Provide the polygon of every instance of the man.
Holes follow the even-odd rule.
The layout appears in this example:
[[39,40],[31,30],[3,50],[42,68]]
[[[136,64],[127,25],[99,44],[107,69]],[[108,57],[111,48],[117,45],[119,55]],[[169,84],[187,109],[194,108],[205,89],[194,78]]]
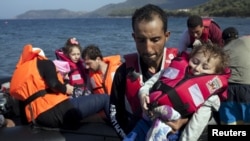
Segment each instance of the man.
[[230,62],[229,66],[232,70],[232,74],[229,80],[228,94],[228,98],[227,101],[221,103],[220,110],[219,109],[220,116],[220,120],[221,124],[232,125],[249,125],[250,123],[250,104],[249,106],[250,100],[250,73],[249,75],[250,67],[250,63],[246,60],[249,58],[250,54],[250,36],[242,36],[229,42],[224,48],[225,51],[229,52],[230,58]]
[[110,98],[110,113],[111,123],[121,138],[124,138],[134,127],[136,123],[142,116],[142,111],[137,93],[144,82],[148,80],[152,75],[165,68],[166,68],[174,57],[177,56],[178,50],[174,48],[165,48],[165,43],[169,40],[170,33],[167,29],[167,16],[165,12],[159,7],[154,5],[148,4],[136,10],[132,17],[132,27],[133,31],[132,36],[134,39],[136,45],[137,53],[125,55],[125,61],[117,70],[113,81],[111,93]]
[[111,89],[112,84],[114,75],[116,70],[121,64],[121,59],[120,55],[115,55],[103,57],[101,52],[98,46],[94,45],[87,45],[81,54],[83,59],[84,60],[86,69],[89,69],[89,74],[91,86],[91,90],[96,94],[106,94],[110,95]]
[[239,38],[239,34],[237,29],[234,27],[228,27],[224,29],[222,33],[223,43],[224,41],[224,46],[228,44],[230,42],[234,40]]
[[187,25],[188,29],[184,31],[184,32],[180,40],[178,50],[179,48],[179,52],[187,51],[187,48],[191,48],[191,49],[195,46],[205,42],[209,42],[220,45],[221,46],[223,45],[222,34],[222,32],[218,24],[213,21],[212,19],[208,18],[201,18],[200,16],[196,15],[192,15],[188,18],[187,23]]
[[24,45],[24,47],[11,79],[10,86],[10,94],[15,98],[21,101],[24,105],[24,109],[27,121],[30,123],[32,123],[47,127],[57,128],[72,129],[76,129],[80,127],[82,119],[98,112],[101,110],[105,109],[105,114],[109,115],[108,114],[109,100],[109,96],[105,95],[98,95],[80,96],[77,98],[70,98],[74,91],[74,87],[72,85],[64,83],[63,79],[61,74],[57,72],[56,68],[53,62],[46,57],[42,49],[38,48],[33,48],[31,44]]

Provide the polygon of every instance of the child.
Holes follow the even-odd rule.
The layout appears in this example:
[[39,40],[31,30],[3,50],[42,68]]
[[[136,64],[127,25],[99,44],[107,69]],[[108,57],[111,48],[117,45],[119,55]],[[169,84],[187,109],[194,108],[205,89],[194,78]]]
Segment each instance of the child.
[[57,58],[63,61],[64,61],[68,62],[70,67],[70,71],[68,74],[68,78],[69,84],[73,85],[76,88],[81,88],[84,94],[89,94],[90,92],[88,91],[87,84],[86,85],[87,79],[86,75],[87,73],[85,67],[83,66],[83,62],[81,58],[81,54],[82,48],[76,38],[69,38],[66,42],[64,47],[62,49],[56,50],[55,55],[56,53]]
[[[191,116],[206,100],[216,95],[218,99],[225,99],[226,97],[227,80],[230,76],[230,72],[228,68],[228,56],[222,49],[222,48],[215,45],[207,44],[202,45],[194,48],[190,54],[188,59],[184,52],[181,56],[175,58],[170,65],[170,67],[158,73],[153,77],[147,81],[143,87],[139,90],[139,96],[143,110],[147,112],[144,113],[153,120],[153,125],[147,133],[146,140],[156,140],[163,139],[167,140],[167,135],[172,130],[165,122],[173,120],[177,120],[180,116],[180,114],[182,118],[187,118]],[[132,132],[135,138],[139,135],[137,134],[138,128],[136,127]]]

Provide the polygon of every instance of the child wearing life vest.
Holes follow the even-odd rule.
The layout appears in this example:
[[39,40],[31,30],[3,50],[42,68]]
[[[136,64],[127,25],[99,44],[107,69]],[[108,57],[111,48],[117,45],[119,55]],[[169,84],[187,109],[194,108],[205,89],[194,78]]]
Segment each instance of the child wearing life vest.
[[[83,65],[83,61],[81,58],[81,54],[82,48],[80,44],[76,38],[72,37],[67,40],[64,47],[56,51],[55,53],[58,59],[69,63],[70,70],[64,78],[68,81],[68,83],[74,86],[76,91],[83,91],[79,93],[79,95],[86,94],[90,94],[90,91],[88,90],[87,81],[87,73],[85,68]],[[55,65],[59,65],[59,63],[54,61]],[[65,69],[65,64],[63,64],[64,66]]]
[[72,95],[74,90],[73,86],[69,84],[65,84],[61,75],[62,74],[57,73],[56,67],[52,61],[48,59],[40,48],[33,48],[32,44],[28,44],[24,46],[24,47],[21,55],[11,79],[10,86],[10,95],[22,102],[25,113],[26,118],[28,123],[32,123],[36,125],[55,128],[72,129],[76,129],[80,126],[83,119],[100,111],[104,110],[106,115],[108,115],[109,109],[109,95],[98,95],[80,96],[77,98],[71,98],[67,95]]
[[[178,135],[172,134],[171,131],[175,131],[166,123],[182,118],[190,118],[198,109],[207,108],[208,105],[210,111],[203,111],[198,114],[204,116],[202,124],[196,121],[192,121],[192,125],[186,126],[179,140],[197,140],[210,119],[212,115],[212,109],[218,110],[220,104],[220,100],[224,100],[226,97],[227,80],[230,75],[230,71],[228,68],[228,56],[221,47],[210,44],[204,44],[194,48],[188,57],[184,52],[180,57],[174,58],[169,67],[166,69],[156,74],[143,85],[139,92],[139,98],[146,118],[139,122],[132,132],[124,139],[125,141],[139,139],[145,138],[147,141],[160,140],[178,140],[180,134],[177,130]],[[143,127],[144,133],[143,135],[141,131]],[[146,127],[145,123],[149,123]],[[144,128],[150,129],[148,131]]]

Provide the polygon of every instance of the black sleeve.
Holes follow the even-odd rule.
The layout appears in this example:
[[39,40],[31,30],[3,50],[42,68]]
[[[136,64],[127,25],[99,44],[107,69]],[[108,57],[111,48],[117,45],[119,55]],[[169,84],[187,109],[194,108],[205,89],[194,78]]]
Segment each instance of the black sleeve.
[[125,107],[125,98],[126,80],[126,65],[124,62],[116,71],[113,81],[112,86],[110,98],[110,116],[111,122],[114,128],[119,135],[119,136],[123,138],[126,134],[126,131],[128,131],[127,127],[128,123],[128,117],[126,113],[127,113]]
[[66,88],[65,84],[62,83],[58,80],[56,68],[54,64],[51,60],[38,60],[37,65],[39,72],[42,78],[43,77],[45,81],[45,82],[51,90],[56,91],[54,92],[59,92],[66,93]]

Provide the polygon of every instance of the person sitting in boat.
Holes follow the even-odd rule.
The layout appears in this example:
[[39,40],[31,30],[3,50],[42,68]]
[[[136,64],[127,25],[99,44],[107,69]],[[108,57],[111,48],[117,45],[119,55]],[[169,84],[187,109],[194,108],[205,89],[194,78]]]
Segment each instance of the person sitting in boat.
[[226,45],[233,40],[238,39],[239,38],[239,34],[237,29],[234,27],[228,27],[224,29],[222,33],[223,43],[224,41],[224,47]]
[[182,35],[180,40],[179,43],[179,47],[178,45],[179,52],[181,52],[192,49],[193,47],[198,45],[204,43],[212,42],[213,44],[217,44],[221,46],[223,45],[222,35],[222,31],[219,26],[213,19],[209,18],[203,18],[197,15],[192,15],[188,17],[187,22],[187,28]]
[[14,71],[10,83],[10,95],[19,100],[25,105],[24,108],[26,116],[28,122],[33,124],[47,127],[69,129],[76,129],[81,126],[81,122],[83,118],[93,115],[100,111],[104,110],[107,115],[109,111],[109,95],[94,95],[82,96],[75,98],[71,98],[67,95],[72,95],[74,90],[74,86],[65,83],[61,74],[57,72],[56,68],[52,60],[49,60],[45,55],[42,49],[33,47],[30,43],[24,46],[22,53]]
[[[147,122],[150,117],[153,121],[153,124],[147,133],[146,140],[150,141],[155,140],[166,140],[169,132],[171,135],[172,128],[163,122],[176,120],[182,117],[192,117],[193,113],[195,113],[199,107],[204,108],[210,107],[210,111],[199,111],[198,114],[204,116],[203,123],[197,122],[192,124],[193,129],[197,129],[197,124],[201,124],[206,125],[211,117],[213,108],[218,109],[219,101],[226,99],[226,95],[227,81],[230,75],[230,70],[228,67],[228,56],[221,47],[214,45],[213,47],[209,44],[204,44],[194,48],[189,56],[183,53],[182,56],[174,58],[168,68],[156,74],[152,77],[140,88],[139,95],[143,110],[147,116],[145,119],[139,122],[137,127],[133,130],[126,140],[131,140],[131,136],[136,138],[137,130],[141,130],[142,124]],[[198,134],[199,137],[204,128],[199,125],[199,130],[192,130],[192,134]],[[189,138],[186,140],[197,140],[198,138],[181,137],[181,141],[184,138]]]
[[114,55],[103,57],[103,56],[98,46],[93,44],[92,44],[85,47],[81,55],[84,61],[86,69],[89,69],[89,73],[91,88],[92,92],[96,94],[106,94],[110,95],[111,91],[111,88],[116,69],[122,64],[121,57],[120,55]]
[[56,50],[55,52],[57,59],[68,62],[70,67],[70,72],[66,75],[65,79],[70,81],[69,82],[69,83],[77,88],[81,88],[83,92],[83,94],[90,94],[90,93],[87,82],[87,73],[85,68],[83,64],[83,60],[81,58],[81,54],[82,48],[80,44],[75,37],[70,37],[66,42],[63,48]]
[[221,103],[221,106],[219,111],[220,115],[221,124],[226,125],[249,125],[250,123],[250,89],[250,63],[246,60],[249,58],[250,54],[250,36],[242,36],[236,39],[235,39],[230,42],[225,46],[224,45],[224,50],[229,52],[230,59],[230,63],[229,66],[232,70],[232,74],[230,78],[229,77],[228,97],[227,101]]

